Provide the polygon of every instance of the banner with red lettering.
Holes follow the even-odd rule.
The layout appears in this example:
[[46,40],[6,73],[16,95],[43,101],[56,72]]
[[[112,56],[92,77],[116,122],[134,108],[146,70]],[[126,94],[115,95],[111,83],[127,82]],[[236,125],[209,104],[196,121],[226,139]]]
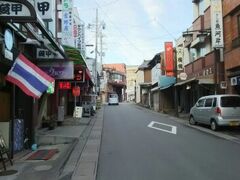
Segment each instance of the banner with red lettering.
[[171,42],[165,42],[165,67],[166,75],[169,76],[174,76],[174,61],[173,57],[174,59],[173,50],[173,43]]

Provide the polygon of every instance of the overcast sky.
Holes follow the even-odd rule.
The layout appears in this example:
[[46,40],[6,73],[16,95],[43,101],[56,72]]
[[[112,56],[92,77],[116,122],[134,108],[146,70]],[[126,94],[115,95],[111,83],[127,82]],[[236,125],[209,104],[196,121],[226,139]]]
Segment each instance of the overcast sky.
[[[84,21],[86,25],[95,23],[96,12],[96,8],[98,8],[99,14],[99,20],[100,22],[104,21],[106,25],[104,32],[103,44],[105,55],[103,59],[103,63],[124,63],[128,65],[140,65],[144,59],[149,60],[153,58],[156,53],[164,50],[164,41],[173,41],[179,37],[187,28],[191,26],[193,19],[192,0],[74,0],[74,5],[78,7],[80,18]],[[93,30],[86,29],[86,44],[94,44],[95,40],[95,36]],[[93,50],[93,47],[87,47],[89,52]],[[87,55],[94,58],[94,53],[92,55],[88,53]]]

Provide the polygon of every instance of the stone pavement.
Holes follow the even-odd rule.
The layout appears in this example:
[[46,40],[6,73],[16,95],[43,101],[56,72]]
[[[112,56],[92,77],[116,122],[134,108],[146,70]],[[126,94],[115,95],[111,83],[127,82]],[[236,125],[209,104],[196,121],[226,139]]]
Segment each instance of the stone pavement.
[[98,118],[100,118],[102,122],[103,111],[103,107],[93,116],[89,118],[69,118],[65,119],[63,125],[59,126],[52,130],[43,129],[37,132],[36,139],[37,144],[39,145],[38,149],[58,149],[59,152],[50,159],[45,161],[43,160],[26,160],[33,152],[30,151],[19,158],[14,160],[14,165],[6,167],[9,170],[15,170],[19,171],[15,174],[6,176],[0,176],[0,180],[38,180],[71,179],[72,174],[76,174],[80,169],[81,154],[85,154],[89,146],[88,140],[88,136],[93,136],[91,130],[96,130],[95,123],[99,124]]

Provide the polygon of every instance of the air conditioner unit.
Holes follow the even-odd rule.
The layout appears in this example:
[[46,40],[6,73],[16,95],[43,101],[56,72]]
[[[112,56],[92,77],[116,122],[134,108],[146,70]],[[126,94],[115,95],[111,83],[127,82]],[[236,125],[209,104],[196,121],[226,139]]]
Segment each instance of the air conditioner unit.
[[221,81],[220,84],[220,88],[223,89],[227,89],[227,82],[225,81]]
[[236,86],[237,84],[237,77],[233,77],[229,80],[231,80],[231,86]]

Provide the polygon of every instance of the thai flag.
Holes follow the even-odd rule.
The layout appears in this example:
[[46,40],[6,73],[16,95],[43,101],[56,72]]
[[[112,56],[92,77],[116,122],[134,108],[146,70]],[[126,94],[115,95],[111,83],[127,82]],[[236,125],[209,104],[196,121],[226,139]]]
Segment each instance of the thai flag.
[[6,75],[6,79],[14,84],[15,84],[25,92],[26,94],[35,98],[40,98],[43,92],[45,92],[48,88],[54,81],[54,79],[48,75],[35,65],[26,58],[23,54],[19,54],[14,63],[7,76]]

